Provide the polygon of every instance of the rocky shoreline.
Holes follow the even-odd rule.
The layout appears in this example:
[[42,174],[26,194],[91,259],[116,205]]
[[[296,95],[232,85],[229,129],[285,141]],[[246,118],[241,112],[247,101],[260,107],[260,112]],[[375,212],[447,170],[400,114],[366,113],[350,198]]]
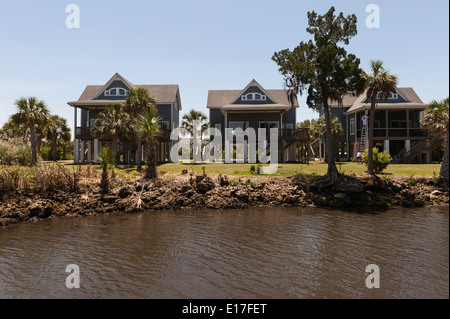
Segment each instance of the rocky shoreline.
[[0,192],[0,227],[23,221],[33,221],[62,216],[81,216],[105,214],[116,212],[130,213],[160,210],[179,210],[184,208],[203,209],[244,209],[250,207],[304,207],[308,206],[346,209],[360,211],[374,211],[385,210],[392,207],[419,207],[429,205],[449,205],[449,187],[440,185],[431,179],[414,179],[408,178],[386,179],[367,177],[343,177],[337,185],[327,188],[321,188],[316,177],[266,177],[260,176],[229,178],[225,176],[212,177],[204,175],[180,175],[182,176],[162,177],[154,182],[139,180],[121,183],[107,194],[102,194],[99,187],[95,186],[76,192],[61,191],[43,192]]

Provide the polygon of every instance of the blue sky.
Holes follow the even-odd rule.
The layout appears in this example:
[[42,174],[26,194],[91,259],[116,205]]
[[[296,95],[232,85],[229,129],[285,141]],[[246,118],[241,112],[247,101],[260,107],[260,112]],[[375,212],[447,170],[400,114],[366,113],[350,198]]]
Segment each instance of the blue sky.
[[[116,71],[135,84],[179,84],[184,112],[195,109],[208,113],[206,108],[207,92],[211,89],[242,89],[254,78],[266,89],[282,88],[283,80],[271,58],[274,52],[287,48],[293,48],[301,41],[311,39],[305,30],[307,23],[307,12],[313,10],[323,15],[333,4],[337,11],[358,16],[358,34],[345,49],[361,59],[361,67],[367,69],[370,59],[383,59],[386,67],[399,76],[399,86],[412,86],[424,102],[447,97],[449,93],[449,2],[445,0],[411,1],[360,1],[324,1],[206,0],[126,1],[74,0],[0,1],[0,126],[15,112],[14,102],[16,98],[34,96],[46,101],[52,113],[64,116],[73,127],[73,109],[65,103],[78,99],[87,84],[105,84]],[[80,29],[66,29],[66,6],[72,3],[80,7]],[[380,7],[380,29],[366,28],[366,6],[373,3]],[[302,95],[296,121],[318,116],[305,105],[306,97]]]

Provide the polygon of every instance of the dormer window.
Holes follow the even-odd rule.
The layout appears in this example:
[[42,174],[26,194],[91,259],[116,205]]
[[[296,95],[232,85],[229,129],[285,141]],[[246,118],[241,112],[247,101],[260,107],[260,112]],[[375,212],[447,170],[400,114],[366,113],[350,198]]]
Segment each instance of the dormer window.
[[259,93],[249,93],[247,94],[246,94],[241,97],[242,101],[243,101],[264,100],[262,101],[266,100],[266,95],[263,95]]
[[105,96],[126,96],[127,92],[127,90],[122,88],[112,88],[110,89],[105,91]]
[[[388,99],[398,99],[398,95],[397,93],[393,93],[391,91],[388,97]],[[378,92],[376,99],[379,100],[383,99],[382,98],[382,96],[381,92]]]

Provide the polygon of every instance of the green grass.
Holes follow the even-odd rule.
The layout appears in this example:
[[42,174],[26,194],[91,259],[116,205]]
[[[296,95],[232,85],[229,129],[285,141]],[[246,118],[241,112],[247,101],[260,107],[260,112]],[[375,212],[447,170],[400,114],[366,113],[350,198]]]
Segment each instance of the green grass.
[[[157,170],[171,174],[180,174],[184,170],[200,174],[203,172],[201,167],[205,167],[205,172],[210,175],[217,175],[221,174],[226,175],[247,176],[251,176],[250,171],[251,164],[234,164],[212,163],[192,164],[168,163],[159,166]],[[417,177],[429,177],[439,174],[440,164],[392,164],[382,173],[393,176],[403,176],[407,177],[414,175]],[[309,164],[292,164],[280,163],[275,176],[292,176],[298,173],[310,174],[314,173],[320,175],[326,174],[327,168],[327,164],[322,162],[312,162]],[[361,176],[365,175],[366,167],[365,165],[352,162],[341,162],[336,164],[339,172],[349,175],[354,174],[357,176]]]

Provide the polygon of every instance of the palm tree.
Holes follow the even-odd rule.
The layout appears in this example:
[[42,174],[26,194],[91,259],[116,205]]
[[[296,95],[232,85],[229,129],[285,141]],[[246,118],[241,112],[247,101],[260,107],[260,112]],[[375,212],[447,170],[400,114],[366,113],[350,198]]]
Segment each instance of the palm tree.
[[148,94],[147,90],[143,88],[136,88],[129,91],[127,95],[125,106],[125,111],[132,115],[136,120],[135,127],[134,131],[136,132],[137,143],[137,147],[138,155],[136,161],[138,171],[141,169],[142,143],[142,139],[140,127],[141,127],[141,117],[146,111],[152,107],[156,107],[156,100]]
[[117,147],[119,136],[124,136],[128,134],[132,129],[134,124],[132,119],[129,114],[124,111],[122,104],[116,103],[117,104],[112,104],[107,107],[106,111],[99,114],[95,122],[95,126],[93,130],[95,134],[102,136],[111,136],[112,140],[112,145],[113,161],[115,165],[117,158]]
[[[191,110],[190,112],[184,115],[183,115],[182,119],[181,128],[183,128],[189,133],[192,138],[198,138],[198,136],[194,136],[194,126],[196,122],[200,123],[200,140],[203,136],[203,134],[208,127],[209,125],[208,124],[206,115],[199,111]],[[201,145],[195,149],[193,155],[195,160],[197,154],[201,153],[202,149],[202,145]],[[198,131],[198,126],[197,128],[197,133]],[[192,141],[191,143],[193,144],[193,139]]]
[[53,161],[57,161],[57,151],[58,141],[62,140],[62,144],[67,141],[70,141],[71,136],[70,132],[70,128],[68,127],[66,119],[62,118],[57,115],[52,115],[48,118],[47,131],[47,140],[52,142],[51,143],[52,157]]
[[[327,145],[326,130],[326,124],[325,117],[323,116],[316,120],[312,120],[310,126],[310,130],[311,140],[314,140],[318,138],[323,138],[325,142],[325,145]],[[330,120],[331,124],[331,130],[333,138],[337,138],[345,134],[342,125],[337,117],[332,115]],[[325,163],[328,159],[325,155]]]
[[29,139],[29,125],[26,121],[24,114],[17,113],[10,116],[9,120],[4,124],[1,130],[1,133],[4,139],[8,139],[7,140],[15,138],[21,138],[25,144]]
[[200,127],[202,135],[204,131],[208,128],[207,117],[206,115],[199,111],[191,110],[190,112],[184,115],[183,114],[182,120],[181,127],[185,129],[193,136],[194,126],[194,122],[196,121],[200,121],[201,127]]
[[37,152],[40,152],[42,141],[44,139],[48,132],[50,117],[49,113],[45,113],[47,114],[41,114],[37,119],[35,123],[36,131],[36,146]]
[[380,99],[387,99],[391,93],[395,93],[398,78],[396,74],[390,74],[390,72],[383,67],[383,61],[379,60],[372,60],[370,63],[371,75],[363,71],[362,77],[364,78],[367,91],[366,94],[366,100],[371,102],[371,106],[369,115],[368,136],[369,145],[368,146],[368,165],[367,169],[369,174],[374,175],[373,156],[373,131],[376,101],[379,93],[380,95]]
[[146,178],[153,179],[157,178],[156,168],[157,160],[156,156],[157,152],[157,138],[160,133],[160,126],[159,122],[161,119],[157,111],[156,107],[151,107],[147,109],[141,117],[141,135],[147,143],[146,151],[147,165]]
[[424,128],[427,128],[436,133],[440,133],[444,132],[445,140],[445,145],[444,154],[441,167],[439,176],[441,180],[447,183],[449,182],[449,98],[439,101],[433,100],[428,107],[425,112],[421,119],[421,123]]
[[40,101],[35,97],[30,97],[28,98],[22,98],[15,101],[15,104],[17,107],[20,115],[17,117],[21,119],[22,123],[26,123],[29,125],[30,133],[30,139],[32,154],[32,164],[34,167],[37,163],[37,154],[36,125],[41,122],[43,122],[43,119],[48,116],[49,112],[46,105],[44,101],[40,100]]

